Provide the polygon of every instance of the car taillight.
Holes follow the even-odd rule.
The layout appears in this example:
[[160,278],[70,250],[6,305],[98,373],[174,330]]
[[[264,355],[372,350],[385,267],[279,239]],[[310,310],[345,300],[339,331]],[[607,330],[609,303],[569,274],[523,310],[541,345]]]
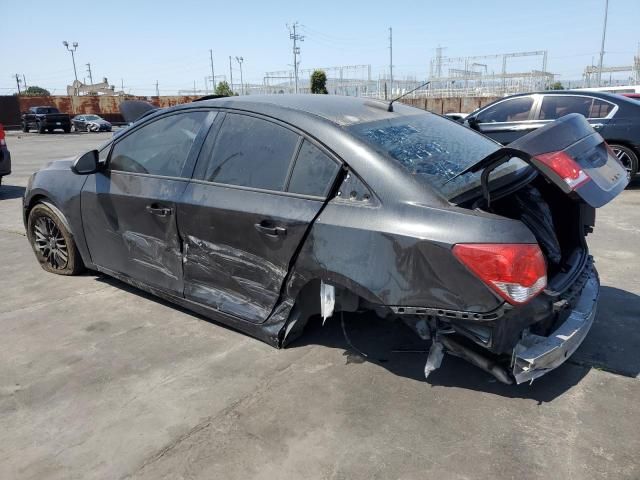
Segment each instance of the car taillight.
[[4,146],[6,145],[5,136],[5,132],[2,124],[0,124],[0,146]]
[[453,249],[454,256],[494,291],[512,305],[523,304],[529,301],[545,288],[547,283],[546,268],[546,263],[542,252],[537,244],[455,244]]
[[573,158],[563,151],[559,151],[536,155],[536,158],[552,170],[569,186],[572,191],[576,189],[590,180],[589,176]]

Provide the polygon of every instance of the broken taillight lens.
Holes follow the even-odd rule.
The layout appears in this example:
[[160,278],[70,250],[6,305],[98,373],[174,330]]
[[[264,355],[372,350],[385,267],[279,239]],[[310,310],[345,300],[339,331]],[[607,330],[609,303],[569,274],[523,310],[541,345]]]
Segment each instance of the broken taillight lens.
[[537,244],[456,244],[453,248],[454,255],[470,270],[494,291],[508,302],[515,305],[523,304],[529,301],[545,288],[547,283],[546,268],[546,263],[542,252]]
[[590,180],[589,176],[573,158],[563,151],[558,151],[537,155],[534,157],[547,166],[565,182],[572,191],[583,185]]

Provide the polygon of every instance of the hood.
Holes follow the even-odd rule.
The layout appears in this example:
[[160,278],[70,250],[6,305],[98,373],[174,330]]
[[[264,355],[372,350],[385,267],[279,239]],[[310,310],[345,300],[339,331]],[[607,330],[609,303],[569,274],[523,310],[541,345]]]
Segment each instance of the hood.
[[54,160],[45,165],[41,170],[69,170],[74,161],[75,161],[76,157],[69,157],[61,159]]

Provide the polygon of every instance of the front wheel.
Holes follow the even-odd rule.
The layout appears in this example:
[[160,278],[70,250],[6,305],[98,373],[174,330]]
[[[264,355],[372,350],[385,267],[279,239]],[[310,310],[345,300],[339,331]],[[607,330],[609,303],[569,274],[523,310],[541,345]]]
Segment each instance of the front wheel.
[[626,146],[617,144],[610,144],[610,147],[615,155],[628,172],[631,178],[635,176],[638,171],[638,156],[633,150]]
[[26,122],[22,124],[22,130],[24,133],[28,133],[29,132],[29,128],[27,123]]
[[44,270],[61,275],[76,275],[85,268],[72,236],[58,215],[53,209],[44,204],[37,204],[29,213],[27,229],[28,237],[37,259]]

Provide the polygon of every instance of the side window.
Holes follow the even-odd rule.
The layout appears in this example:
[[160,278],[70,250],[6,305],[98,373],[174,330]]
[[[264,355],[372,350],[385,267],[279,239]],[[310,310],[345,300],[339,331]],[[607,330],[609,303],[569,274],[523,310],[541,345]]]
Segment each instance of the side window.
[[207,112],[196,111],[180,113],[160,118],[140,128],[116,143],[111,153],[110,166],[111,170],[177,177],[181,176],[182,171],[193,143],[207,115]]
[[313,144],[305,140],[302,145],[297,157],[288,188],[289,192],[323,197],[327,195],[337,172],[340,166]]
[[480,113],[478,117],[478,123],[507,122],[523,121],[528,120],[530,111],[534,101],[532,97],[519,97],[513,99],[507,100],[497,104]]
[[284,190],[285,183],[290,163],[299,138],[297,134],[274,123],[251,116],[235,114],[227,114],[216,140],[213,150],[208,159],[208,165],[201,179],[213,182],[272,190]]
[[604,118],[611,113],[614,107],[614,104],[601,100],[597,99],[593,99],[593,103],[592,103],[588,118]]
[[568,114],[575,113],[588,117],[593,99],[589,97],[574,96],[566,95],[552,95],[544,97],[542,103],[540,111],[539,119],[544,120],[554,120],[562,117]]

